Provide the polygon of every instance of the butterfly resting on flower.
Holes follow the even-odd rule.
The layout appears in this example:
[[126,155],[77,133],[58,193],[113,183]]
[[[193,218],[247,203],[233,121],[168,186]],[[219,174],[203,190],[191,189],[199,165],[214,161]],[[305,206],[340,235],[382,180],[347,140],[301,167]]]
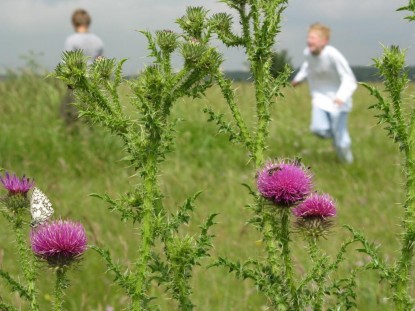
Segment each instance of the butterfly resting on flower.
[[54,211],[51,203],[47,196],[40,190],[36,187],[35,187],[32,194],[30,201],[30,210],[32,217],[31,227],[36,227],[50,219]]

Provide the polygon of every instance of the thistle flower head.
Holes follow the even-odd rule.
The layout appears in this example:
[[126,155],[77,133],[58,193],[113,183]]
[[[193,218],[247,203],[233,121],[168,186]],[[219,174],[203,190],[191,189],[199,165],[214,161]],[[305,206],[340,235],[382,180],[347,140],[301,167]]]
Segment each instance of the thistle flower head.
[[15,195],[19,194],[25,196],[26,196],[27,192],[33,187],[34,183],[34,182],[30,180],[31,179],[25,177],[25,175],[24,174],[22,178],[17,177],[14,173],[12,177],[7,171],[4,176],[0,176],[0,180],[6,190],[8,190],[10,196],[11,195]]
[[307,218],[311,218],[316,217],[325,218],[332,217],[336,216],[336,210],[334,202],[332,198],[327,194],[320,195],[316,194],[313,194],[301,203],[295,208],[294,207],[293,212],[296,217]]
[[313,194],[293,209],[293,214],[297,217],[296,224],[297,228],[301,231],[305,233],[310,236],[317,237],[321,236],[327,233],[333,224],[332,219],[336,214],[336,210],[334,200],[327,194],[320,195],[316,194]]
[[79,260],[80,256],[84,253],[87,247],[87,240],[85,231],[82,225],[75,222],[62,220],[58,220],[53,222],[44,224],[32,230],[30,237],[32,250],[36,256],[46,261],[53,267],[61,267],[69,265],[75,261]]
[[258,189],[262,196],[272,201],[276,204],[282,206],[292,206],[305,198],[310,192],[312,188],[312,178],[307,168],[306,168],[297,161],[292,162],[286,161],[280,161],[278,162],[270,162],[258,173],[257,184]]

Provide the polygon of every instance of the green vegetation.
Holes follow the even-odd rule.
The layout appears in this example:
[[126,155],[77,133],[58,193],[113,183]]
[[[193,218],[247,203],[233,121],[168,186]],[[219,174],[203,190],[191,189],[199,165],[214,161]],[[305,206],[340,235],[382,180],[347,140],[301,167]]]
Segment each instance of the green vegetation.
[[[107,193],[111,195],[122,193],[130,186],[125,182],[134,170],[128,169],[129,163],[121,160],[125,155],[121,149],[122,143],[107,132],[91,128],[86,122],[78,121],[76,129],[67,129],[59,116],[59,106],[66,88],[56,81],[27,73],[9,77],[0,83],[0,165],[9,171],[35,178],[36,184],[49,195],[55,209],[55,216],[81,221],[86,226],[91,244],[110,247],[115,258],[123,259],[126,266],[139,247],[131,237],[136,233],[133,228],[120,222],[109,212],[105,203],[88,195],[92,193]],[[340,225],[348,224],[362,231],[368,240],[382,246],[380,250],[386,260],[397,257],[399,226],[404,211],[398,203],[404,201],[398,146],[388,139],[386,133],[376,124],[375,111],[367,109],[376,102],[363,88],[359,88],[354,97],[354,109],[351,115],[350,126],[356,162],[350,166],[339,164],[329,142],[314,137],[307,131],[310,107],[307,85],[296,89],[284,88],[285,99],[279,100],[271,112],[272,118],[266,158],[302,156],[304,164],[312,166],[318,190],[330,193],[337,201],[338,211],[337,228],[320,244],[331,255],[351,234]],[[242,260],[260,255],[261,247],[258,234],[244,222],[252,215],[244,206],[249,200],[249,193],[242,183],[254,186],[255,173],[247,162],[244,148],[227,143],[225,135],[217,135],[216,125],[205,122],[207,117],[202,111],[206,105],[212,106],[218,111],[228,112],[218,88],[209,89],[206,97],[196,100],[186,99],[178,102],[172,111],[173,115],[184,119],[178,126],[176,148],[163,165],[160,185],[166,197],[166,206],[178,206],[187,197],[201,190],[202,194],[198,197],[194,224],[200,224],[210,213],[219,213],[216,219],[218,223],[212,230],[215,235],[212,257],[221,256]],[[193,276],[193,301],[199,310],[259,310],[265,302],[249,283],[236,280],[223,269],[216,268],[204,269],[212,260],[207,258]],[[67,310],[105,310],[105,306],[111,305],[117,310],[126,305],[126,298],[113,280],[101,257],[89,250],[78,271],[70,271]],[[391,310],[385,301],[389,294],[387,284],[380,283],[375,273],[366,272],[357,278],[359,285],[357,295],[359,310]],[[9,241],[10,229],[1,218],[0,264],[6,270],[17,274],[19,267],[15,264],[14,241]],[[236,95],[244,106],[249,106],[255,95],[251,84],[236,84]],[[339,273],[347,277],[351,266],[367,262],[368,258],[357,252],[349,252],[347,264]],[[305,244],[294,236],[293,252],[296,263],[307,262]],[[54,290],[46,267],[38,278],[44,293]],[[7,292],[0,281],[0,297],[19,306],[18,297],[3,295]],[[160,302],[167,310],[170,302],[160,292],[154,292],[154,296],[161,296]],[[51,296],[41,295],[39,303],[44,305]],[[244,109],[243,114],[249,120],[252,112]],[[189,227],[190,232],[198,232],[198,227]],[[297,272],[301,274],[301,265]]]
[[[134,172],[137,184],[127,190],[117,199],[107,194],[94,194],[110,205],[110,210],[120,214],[122,222],[140,233],[135,235],[138,247],[133,264],[126,266],[118,263],[116,257],[111,256],[111,247],[93,247],[106,261],[108,268],[115,276],[115,281],[129,297],[128,310],[158,310],[151,293],[153,287],[164,288],[167,295],[178,302],[180,310],[192,310],[190,279],[194,266],[199,266],[201,258],[208,257],[212,238],[209,229],[214,223],[215,214],[209,215],[203,225],[199,224],[201,231],[199,235],[194,235],[181,231],[182,226],[188,227],[191,220],[191,213],[195,207],[194,203],[200,192],[189,197],[176,209],[176,204],[165,206],[164,195],[159,186],[160,168],[173,147],[177,120],[170,117],[174,104],[186,97],[200,98],[212,84],[213,77],[217,72],[222,60],[218,52],[204,43],[207,37],[195,37],[188,25],[191,20],[198,25],[198,30],[204,30],[203,20],[207,12],[201,8],[189,8],[186,15],[180,19],[180,24],[190,39],[186,40],[171,31],[159,31],[154,35],[143,31],[148,40],[148,48],[154,60],[153,65],[149,66],[135,79],[126,84],[129,88],[129,107],[125,106],[122,92],[119,87],[122,81],[121,68],[125,60],[118,62],[112,59],[102,58],[96,60],[88,67],[82,51],[65,52],[62,61],[56,68],[54,76],[63,81],[74,91],[80,116],[85,116],[96,125],[101,126],[122,139],[126,156]],[[184,66],[176,73],[171,64],[171,56],[176,52],[183,58]]]
[[293,70],[292,60],[287,50],[282,50],[280,51],[273,51],[271,56],[272,58],[271,71],[272,77],[276,77],[281,74],[285,71],[285,66],[288,66],[290,69],[290,71],[294,71]]

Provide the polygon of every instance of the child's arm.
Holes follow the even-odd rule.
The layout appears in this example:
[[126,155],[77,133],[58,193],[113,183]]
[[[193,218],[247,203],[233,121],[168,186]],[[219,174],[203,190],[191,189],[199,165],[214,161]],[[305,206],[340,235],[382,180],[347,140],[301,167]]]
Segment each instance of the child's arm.
[[357,87],[357,83],[353,73],[347,61],[341,53],[337,51],[333,56],[337,71],[339,75],[341,82],[340,86],[336,94],[335,103],[341,106],[350,98]]
[[296,86],[303,82],[307,77],[307,73],[308,63],[306,62],[304,62],[300,68],[299,72],[298,72],[294,78],[291,83],[291,85],[295,87]]

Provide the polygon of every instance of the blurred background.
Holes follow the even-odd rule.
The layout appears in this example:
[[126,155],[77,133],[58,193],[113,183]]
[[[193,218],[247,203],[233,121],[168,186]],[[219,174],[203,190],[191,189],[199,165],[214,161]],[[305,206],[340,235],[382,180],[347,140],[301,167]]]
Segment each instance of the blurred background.
[[[124,0],[120,1],[104,0],[0,0],[0,72],[6,68],[15,68],[26,64],[21,55],[26,55],[31,51],[38,55],[38,61],[49,69],[53,69],[60,60],[65,38],[73,32],[70,20],[72,12],[78,8],[85,8],[92,17],[91,30],[103,39],[105,46],[105,55],[110,58],[129,58],[124,67],[127,75],[135,75],[143,66],[147,55],[145,38],[136,30],[178,29],[175,20],[183,15],[187,6],[203,6],[213,13],[229,11],[224,4],[214,0]],[[336,0],[291,0],[287,9],[283,15],[282,29],[275,50],[287,50],[295,68],[302,63],[307,28],[309,24],[319,21],[332,27],[332,44],[342,52],[352,66],[366,66],[372,64],[371,58],[381,54],[381,44],[386,45],[394,44],[409,49],[414,41],[413,27],[402,21],[404,13],[392,13],[398,8],[407,4],[407,0],[350,0],[346,1]],[[242,49],[226,49],[218,43],[226,58],[224,70],[247,70]],[[408,53],[408,64],[415,64],[415,53]]]

